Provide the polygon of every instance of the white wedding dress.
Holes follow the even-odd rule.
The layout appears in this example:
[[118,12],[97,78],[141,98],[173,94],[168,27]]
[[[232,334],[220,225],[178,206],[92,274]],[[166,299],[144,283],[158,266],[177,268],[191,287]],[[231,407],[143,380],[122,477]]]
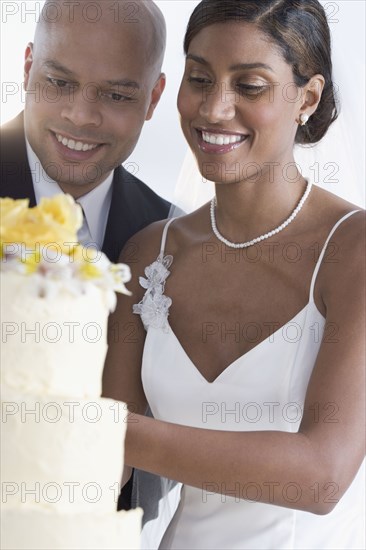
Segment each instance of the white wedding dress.
[[[168,227],[173,220],[167,222],[163,234],[161,250],[158,259],[146,269],[146,278],[140,281],[147,290],[143,300],[133,308],[140,315],[147,331],[142,368],[143,387],[154,417],[161,420],[199,428],[232,431],[276,430],[294,432],[298,431],[306,391],[321,343],[325,320],[316,307],[313,297],[314,284],[329,240],[340,224],[355,212],[351,212],[339,220],[330,233],[314,270],[309,291],[309,302],[292,319],[268,338],[232,363],[211,384],[203,377],[189,358],[168,323],[168,312],[171,301],[164,294],[164,286],[173,257],[165,255],[165,245]],[[239,490],[250,501],[215,493],[215,484],[208,480],[203,490],[162,479],[161,495],[154,516],[144,523],[142,549],[218,549],[222,550],[287,549],[365,549],[364,532],[364,464],[346,493],[330,514],[319,516],[294,509],[257,502],[261,489],[257,484],[249,482]],[[288,500],[294,502],[301,496],[301,488],[295,481],[284,489]],[[337,486],[330,478],[326,493],[330,502],[337,498]],[[268,491],[276,491],[275,480],[268,479]],[[314,479],[314,500],[319,489]],[[335,411],[329,407],[329,422]]]

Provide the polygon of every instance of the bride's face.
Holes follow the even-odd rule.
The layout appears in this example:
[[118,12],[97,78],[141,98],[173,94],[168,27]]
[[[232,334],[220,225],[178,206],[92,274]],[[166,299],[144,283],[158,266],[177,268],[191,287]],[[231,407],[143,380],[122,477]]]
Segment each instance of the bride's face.
[[287,64],[278,48],[254,25],[240,22],[213,24],[205,28],[192,40],[188,52],[185,71],[178,98],[178,104],[183,132],[198,161],[201,172],[205,177],[219,183],[232,183],[257,178],[259,174],[270,174],[275,165],[291,163],[298,116],[304,92],[295,85],[291,67]]

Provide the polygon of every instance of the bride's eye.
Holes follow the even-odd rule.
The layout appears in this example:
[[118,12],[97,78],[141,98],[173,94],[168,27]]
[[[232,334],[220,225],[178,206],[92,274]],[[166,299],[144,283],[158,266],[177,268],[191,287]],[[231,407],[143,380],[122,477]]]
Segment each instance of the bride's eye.
[[211,80],[205,77],[193,76],[189,76],[187,80],[188,80],[188,82],[198,86],[206,86],[211,84],[212,83]]
[[239,92],[240,93],[244,95],[257,95],[263,92],[268,86],[264,85],[257,85],[245,84],[237,83],[237,88]]

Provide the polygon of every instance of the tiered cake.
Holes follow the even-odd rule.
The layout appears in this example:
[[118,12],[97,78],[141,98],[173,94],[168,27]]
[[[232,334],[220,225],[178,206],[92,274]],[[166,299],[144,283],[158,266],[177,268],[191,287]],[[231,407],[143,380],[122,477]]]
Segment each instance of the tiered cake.
[[101,379],[106,349],[106,332],[108,315],[115,305],[115,291],[126,292],[123,284],[128,278],[128,270],[122,265],[112,265],[102,254],[84,250],[75,243],[76,231],[81,223],[81,213],[70,197],[64,195],[42,201],[37,208],[29,209],[27,201],[1,200],[1,321],[2,335],[1,358],[1,471],[2,491],[1,514],[1,549],[90,550],[139,549],[142,510],[116,513],[116,506],[123,465],[123,451],[127,409],[124,404],[101,398]]

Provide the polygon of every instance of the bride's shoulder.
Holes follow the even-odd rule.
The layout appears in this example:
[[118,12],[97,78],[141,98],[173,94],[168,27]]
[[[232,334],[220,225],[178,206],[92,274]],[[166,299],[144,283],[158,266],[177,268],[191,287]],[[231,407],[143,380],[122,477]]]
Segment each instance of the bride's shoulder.
[[201,232],[202,219],[209,219],[200,211],[208,209],[207,204],[204,207],[190,214],[184,215],[178,217],[157,221],[144,228],[131,237],[124,247],[120,255],[119,261],[126,263],[130,266],[132,270],[138,269],[142,266],[145,267],[155,261],[159,255],[163,245],[165,254],[172,254],[183,250],[193,242],[197,238],[196,234]]
[[354,204],[331,192],[316,185],[313,185],[312,193],[313,197],[317,203],[322,205],[326,208],[331,208],[335,210],[343,211],[364,210],[361,206]]
[[361,293],[364,277],[364,267],[363,260],[366,243],[366,212],[362,207],[351,203],[321,188],[316,188],[313,196],[314,212],[314,225],[322,236],[321,243],[328,237],[330,238],[328,248],[325,253],[320,272],[319,281],[320,287],[334,290],[333,294],[337,294],[340,286],[358,288]]
[[155,247],[162,242],[165,228],[166,242],[166,249],[171,253],[182,250],[182,248],[191,247],[195,241],[200,240],[210,232],[209,215],[209,205],[205,204],[200,208],[191,213],[178,216],[171,219],[158,221],[152,224],[133,237],[146,242]]
[[343,240],[347,242],[358,234],[360,237],[360,231],[364,230],[366,217],[366,212],[361,206],[354,204],[328,191],[314,185],[313,204],[313,212],[319,223],[319,227],[323,227],[327,229],[331,228],[339,222],[341,222],[337,228],[335,236],[338,240]]
[[163,232],[166,225],[169,221],[169,219],[165,219],[153,223],[139,231],[128,240],[121,252],[119,261],[130,265],[131,269],[140,265],[147,265],[155,260],[158,256],[160,252]]

